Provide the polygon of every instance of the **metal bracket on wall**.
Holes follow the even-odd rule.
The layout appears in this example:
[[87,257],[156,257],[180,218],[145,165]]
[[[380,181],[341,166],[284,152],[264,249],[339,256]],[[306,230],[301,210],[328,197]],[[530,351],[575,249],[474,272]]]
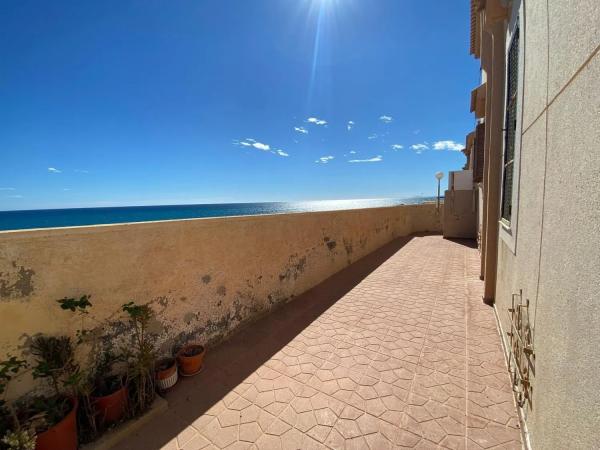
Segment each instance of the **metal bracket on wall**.
[[533,343],[533,334],[530,326],[529,313],[529,298],[523,302],[522,289],[517,293],[512,295],[512,304],[508,311],[510,330],[506,332],[510,339],[509,356],[508,360],[512,383],[518,404],[521,408],[527,403],[532,410],[532,379],[535,375],[535,355]]

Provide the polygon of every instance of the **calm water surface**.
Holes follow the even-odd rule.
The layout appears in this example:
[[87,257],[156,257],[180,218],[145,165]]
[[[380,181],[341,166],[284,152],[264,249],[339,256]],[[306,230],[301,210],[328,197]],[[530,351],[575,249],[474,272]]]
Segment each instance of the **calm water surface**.
[[0,211],[0,230],[10,230],[90,225],[198,218],[274,214],[367,208],[407,204],[417,204],[434,199],[429,197],[413,197],[401,199],[374,199],[291,202],[243,203],[153,206],[82,208],[16,211]]

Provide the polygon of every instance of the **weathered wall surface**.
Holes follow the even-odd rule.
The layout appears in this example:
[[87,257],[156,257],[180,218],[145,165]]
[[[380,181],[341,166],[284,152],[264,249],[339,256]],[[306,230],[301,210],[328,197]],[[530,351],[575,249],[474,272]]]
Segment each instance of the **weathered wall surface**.
[[598,50],[600,43],[600,3],[594,0],[541,2],[528,0],[524,2],[525,14],[521,19],[525,54],[522,144],[521,148],[518,217],[515,253],[501,239],[499,243],[496,307],[504,329],[509,330],[508,310],[512,294],[523,290],[523,297],[531,301],[529,322],[534,330],[535,376],[533,380],[533,409],[527,408],[527,422],[533,448],[596,448],[600,439],[600,417],[597,410],[600,399],[600,271],[600,57]]
[[475,239],[477,235],[476,226],[477,228],[477,212],[476,208],[477,204],[476,191],[472,190],[446,190],[444,197],[444,217],[443,234],[445,238],[464,238]]
[[[121,305],[131,300],[141,303],[150,303],[157,313],[156,329],[165,350],[192,339],[206,344],[222,339],[242,324],[297,296],[343,268],[395,238],[418,232],[441,232],[440,215],[433,204],[410,206],[294,214],[205,219],[8,232],[0,233],[0,346],[3,358],[5,352],[15,353],[29,337],[37,333],[73,335],[82,324],[80,317],[59,308],[56,299],[91,294],[93,306],[84,326],[107,324],[101,332],[112,333],[116,343],[126,334],[119,322]],[[26,383],[14,392],[28,387]]]

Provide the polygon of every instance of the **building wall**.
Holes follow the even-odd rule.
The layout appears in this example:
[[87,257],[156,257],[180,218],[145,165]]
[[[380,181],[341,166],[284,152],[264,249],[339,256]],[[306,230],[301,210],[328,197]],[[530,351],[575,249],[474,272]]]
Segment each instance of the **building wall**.
[[[338,271],[397,237],[419,232],[441,232],[441,219],[434,203],[421,205],[341,211],[172,221],[4,232],[0,232],[0,337],[1,359],[6,353],[17,354],[30,337],[38,333],[75,335],[78,328],[92,328],[107,336],[116,349],[128,335],[121,322],[120,306],[131,300],[141,303],[150,303],[158,315],[153,327],[164,351],[189,340],[210,343],[224,338],[241,325],[292,299]],[[60,309],[56,301],[64,297],[76,297],[91,293],[91,314],[84,318]],[[10,389],[13,396],[32,387],[31,380],[26,377]]]
[[[509,330],[508,311],[512,294],[523,290],[523,298],[531,300],[529,321],[534,331],[535,375],[533,379],[533,408],[525,407],[532,448],[596,448],[600,439],[600,295],[600,53],[600,3],[596,0],[524,0],[522,7],[521,26],[522,52],[524,52],[521,144],[520,153],[520,179],[518,187],[518,221],[514,254],[502,238],[498,243],[498,266],[495,305],[504,331]],[[520,2],[514,0],[513,7],[518,8]]]
[[477,204],[476,191],[472,189],[470,190],[446,190],[444,196],[444,215],[443,234],[445,238],[461,238],[476,239],[476,228],[477,224],[476,211]]

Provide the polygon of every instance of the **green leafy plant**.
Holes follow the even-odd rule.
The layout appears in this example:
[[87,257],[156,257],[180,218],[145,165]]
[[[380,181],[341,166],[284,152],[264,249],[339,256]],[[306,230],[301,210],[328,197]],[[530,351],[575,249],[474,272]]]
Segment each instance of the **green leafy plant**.
[[77,396],[76,384],[80,374],[79,366],[75,362],[73,346],[70,338],[65,336],[49,336],[41,335],[33,338],[30,344],[30,351],[34,358],[32,374],[35,379],[45,379],[53,391],[53,395],[29,397],[19,405],[20,413],[25,417],[30,428],[34,429],[38,432],[42,432],[60,422],[72,408],[70,399]]
[[156,356],[155,341],[147,330],[155,313],[149,305],[139,305],[133,302],[123,304],[122,309],[127,315],[132,332],[130,347],[124,351],[128,362],[128,375],[132,398],[131,407],[134,415],[143,413],[150,407],[155,397],[155,370]]
[[[94,439],[98,436],[99,430],[96,413],[94,408],[92,396],[94,392],[97,379],[100,376],[99,371],[104,371],[104,366],[100,361],[103,353],[99,351],[96,340],[92,338],[91,347],[88,352],[88,360],[84,369],[77,368],[77,370],[71,372],[66,378],[64,384],[73,394],[79,398],[81,408],[79,409],[78,420],[83,442],[88,442]],[[70,298],[66,297],[57,301],[62,310],[69,311],[78,314],[81,318],[81,325],[76,334],[77,338],[76,343],[77,346],[89,341],[88,336],[96,336],[87,329],[83,320],[89,315],[89,309],[93,306],[90,301],[91,295],[84,295],[78,298]]]
[[[27,367],[27,362],[14,356],[8,355],[6,360],[0,361],[0,437],[5,436],[1,441],[0,448],[19,449],[20,447],[15,447],[15,435],[20,436],[21,429],[17,414],[12,405],[7,403],[6,399],[10,381],[19,374],[19,372]],[[8,439],[10,442],[5,441]]]
[[35,359],[35,363],[32,374],[35,379],[48,379],[57,396],[64,395],[64,387],[72,386],[75,377],[77,377],[78,367],[75,362],[72,342],[70,338],[66,336],[57,336],[59,337],[41,335],[33,338],[30,347],[31,352]]
[[35,450],[36,442],[36,435],[29,430],[20,429],[15,431],[10,431],[2,438],[1,442],[5,445],[7,449],[12,450]]

